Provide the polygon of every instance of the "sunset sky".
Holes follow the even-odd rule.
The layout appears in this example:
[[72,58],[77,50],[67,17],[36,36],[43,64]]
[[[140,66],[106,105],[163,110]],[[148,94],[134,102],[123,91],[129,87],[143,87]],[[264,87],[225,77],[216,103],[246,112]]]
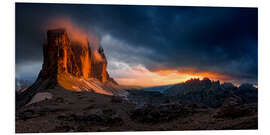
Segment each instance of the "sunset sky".
[[236,84],[245,83],[252,83],[257,85],[258,71],[258,12],[257,8],[188,7],[174,6],[169,7],[165,6],[129,6],[93,5],[51,4],[28,4],[16,3],[16,78],[34,80],[41,68],[42,64],[42,46],[45,41],[46,27],[50,21],[59,18],[65,18],[75,24],[81,29],[97,36],[99,43],[104,49],[108,62],[108,70],[110,75],[119,83],[123,85],[133,85],[146,87],[179,83],[191,78],[201,78],[206,77],[223,82],[232,82]]

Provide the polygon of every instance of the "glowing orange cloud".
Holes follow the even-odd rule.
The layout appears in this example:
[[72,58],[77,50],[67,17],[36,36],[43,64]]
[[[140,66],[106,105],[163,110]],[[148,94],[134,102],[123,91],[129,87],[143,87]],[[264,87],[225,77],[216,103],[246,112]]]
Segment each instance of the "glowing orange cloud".
[[115,80],[122,85],[128,85],[135,86],[133,85],[146,87],[155,86],[159,86],[164,85],[175,84],[179,83],[184,82],[192,78],[196,78],[203,79],[204,77],[208,77],[212,80],[220,80],[221,82],[230,78],[230,76],[224,74],[212,72],[192,72],[192,70],[188,71],[181,71],[174,69],[165,69],[153,71],[151,71],[141,65],[136,65],[138,66],[132,66],[127,68],[127,70],[121,71],[119,72],[123,72],[118,74],[123,74],[127,76],[120,77],[116,77]]
[[[99,41],[98,37],[93,34],[89,30],[87,31],[83,29],[78,25],[68,18],[66,17],[59,17],[52,19],[47,22],[46,21],[45,28],[46,30],[51,29],[57,29],[62,28],[66,29],[68,35],[72,42],[76,42],[80,44],[78,45],[84,45],[82,46],[86,47],[88,46],[88,42],[91,47],[93,53],[92,54],[95,58],[97,60],[103,60],[100,55],[97,51],[99,47]],[[76,46],[76,43],[75,44]]]
[[194,78],[198,78],[201,79],[205,77],[209,78],[213,80],[222,80],[220,81],[225,80],[232,79],[232,77],[226,74],[218,73],[219,72],[207,71],[197,71],[193,69],[189,68],[190,69],[183,69],[179,70],[175,69],[167,69],[157,70],[153,72],[160,74],[161,75],[166,75],[174,73],[175,74],[180,74],[184,75],[183,74]]
[[83,44],[87,44],[87,40],[91,42],[93,47],[96,46],[95,48],[95,50],[98,45],[98,38],[90,32],[88,31],[83,30],[85,29],[80,28],[80,26],[73,22],[69,19],[65,17],[59,17],[52,19],[47,22],[45,27],[46,31],[48,29],[55,29],[62,28],[66,29],[69,36],[73,41],[79,42]]

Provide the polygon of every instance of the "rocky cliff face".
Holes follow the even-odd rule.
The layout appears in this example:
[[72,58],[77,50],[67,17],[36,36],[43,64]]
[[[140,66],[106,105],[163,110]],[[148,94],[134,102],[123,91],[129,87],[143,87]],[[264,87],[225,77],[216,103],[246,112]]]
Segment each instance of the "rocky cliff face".
[[40,90],[48,89],[52,89],[56,87],[62,87],[68,90],[81,91],[92,91],[98,93],[109,95],[119,95],[123,94],[118,85],[109,75],[107,71],[107,61],[102,47],[97,47],[94,43],[90,41],[86,38],[77,38],[71,37],[76,34],[69,35],[65,29],[54,29],[47,31],[47,40],[43,47],[43,56],[44,56],[42,68],[37,79],[35,83],[31,86],[24,92],[17,95],[16,100],[19,101],[23,101],[22,104],[29,102],[30,98]]
[[100,48],[97,50],[91,50],[91,43],[86,39],[83,41],[72,41],[69,37],[67,33],[64,29],[55,29],[47,31],[47,42],[44,46],[43,51],[44,56],[44,60],[42,69],[40,73],[40,77],[44,78],[53,76],[56,77],[61,74],[67,73],[75,77],[82,77],[85,79],[91,78],[95,78],[99,80],[103,83],[106,83],[110,78],[106,70],[107,66],[107,61],[102,48]]

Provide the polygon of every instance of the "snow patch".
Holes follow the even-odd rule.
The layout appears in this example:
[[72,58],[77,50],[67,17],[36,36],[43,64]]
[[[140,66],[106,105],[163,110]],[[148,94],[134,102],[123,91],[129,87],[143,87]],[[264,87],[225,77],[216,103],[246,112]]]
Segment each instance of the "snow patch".
[[43,101],[43,100],[52,99],[53,95],[51,93],[47,92],[40,92],[34,95],[34,96],[28,104],[26,104],[26,106],[31,104]]

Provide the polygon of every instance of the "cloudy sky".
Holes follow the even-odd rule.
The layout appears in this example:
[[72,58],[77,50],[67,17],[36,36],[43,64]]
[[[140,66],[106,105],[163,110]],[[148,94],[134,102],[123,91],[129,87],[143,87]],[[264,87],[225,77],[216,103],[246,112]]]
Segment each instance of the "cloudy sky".
[[100,44],[104,49],[109,64],[108,67],[109,74],[121,84],[126,85],[133,85],[148,86],[172,84],[184,81],[190,78],[196,77],[200,78],[205,77],[215,80],[220,80],[224,82],[230,81],[236,84],[243,83],[252,83],[257,85],[258,69],[258,8],[202,7],[160,6],[141,6],[97,5],[51,4],[28,4],[16,3],[16,78],[35,78],[40,70],[42,63],[42,46],[45,41],[46,27],[50,21],[56,18],[66,18],[70,20],[80,28],[95,34],[99,39]]

